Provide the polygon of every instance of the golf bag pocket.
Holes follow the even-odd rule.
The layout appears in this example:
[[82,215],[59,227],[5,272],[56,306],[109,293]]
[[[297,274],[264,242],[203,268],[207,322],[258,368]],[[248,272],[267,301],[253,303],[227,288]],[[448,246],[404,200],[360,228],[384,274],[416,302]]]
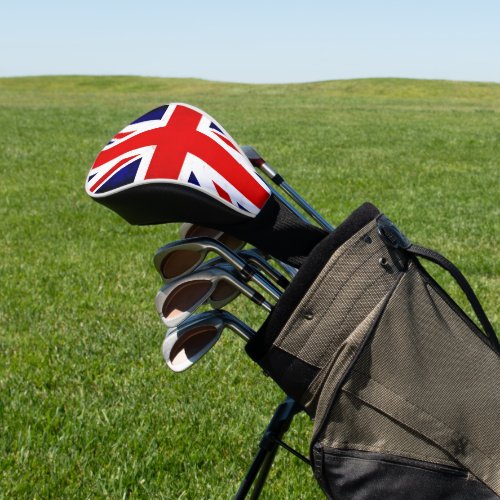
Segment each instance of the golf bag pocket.
[[247,349],[252,358],[314,419],[311,458],[316,478],[328,497],[347,499],[494,499],[500,495],[500,358],[491,327],[476,300],[463,285],[487,335],[483,334],[422,267],[416,254],[441,264],[457,277],[462,274],[438,254],[414,246],[383,216],[371,205],[366,204],[356,211],[331,235],[314,249],[267,322]]
[[[362,452],[355,450],[315,450],[315,460],[321,463],[321,472],[316,474],[320,479],[322,488],[330,498],[339,499],[374,500],[406,500],[463,499],[488,500],[497,497],[482,483],[469,477],[467,471],[451,466],[409,459],[376,452]],[[321,458],[317,458],[318,453]]]

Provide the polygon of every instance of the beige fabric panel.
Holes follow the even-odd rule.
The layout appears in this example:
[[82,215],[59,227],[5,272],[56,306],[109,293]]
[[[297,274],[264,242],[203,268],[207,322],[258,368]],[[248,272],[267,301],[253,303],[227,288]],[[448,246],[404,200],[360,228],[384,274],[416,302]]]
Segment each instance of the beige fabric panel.
[[471,329],[424,279],[415,267],[411,267],[394,292],[382,316],[372,340],[363,353],[345,389],[381,409],[389,415],[420,433],[440,446],[500,495],[500,358]]
[[338,399],[333,407],[323,434],[321,442],[326,447],[349,450],[356,450],[382,453],[449,466],[459,466],[458,462],[452,460],[447,453],[437,446],[425,439],[418,433],[413,431],[360,399],[352,393],[341,391]]
[[[400,274],[392,263],[389,253],[377,234],[376,222],[372,221],[364,228],[354,235],[340,248],[333,255],[306,294],[276,339],[274,345],[296,357],[314,366],[323,369],[330,366],[332,359],[337,357],[344,343],[349,336],[367,318],[383,297],[392,289]],[[326,373],[322,370],[313,385],[318,386]],[[309,393],[305,398],[313,398],[314,394]],[[386,264],[381,266],[380,259]]]

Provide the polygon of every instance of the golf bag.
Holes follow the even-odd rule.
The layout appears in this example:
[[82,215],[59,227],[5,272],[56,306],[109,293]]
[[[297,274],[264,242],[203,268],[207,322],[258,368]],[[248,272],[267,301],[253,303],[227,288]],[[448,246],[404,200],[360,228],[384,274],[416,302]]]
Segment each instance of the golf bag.
[[[328,497],[338,499],[374,500],[401,499],[500,499],[500,349],[493,329],[466,280],[456,267],[436,252],[414,245],[383,215],[368,202],[359,208],[313,250],[256,337],[247,344],[247,352],[285,392],[299,402],[315,423],[310,452],[315,477]],[[466,294],[484,330],[478,328],[421,265],[426,258],[449,271]]]

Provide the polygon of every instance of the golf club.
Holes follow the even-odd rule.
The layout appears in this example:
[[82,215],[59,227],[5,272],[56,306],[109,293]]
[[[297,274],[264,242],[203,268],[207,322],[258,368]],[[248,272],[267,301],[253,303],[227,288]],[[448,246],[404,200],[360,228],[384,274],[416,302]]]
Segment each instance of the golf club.
[[[236,299],[240,294],[239,289],[222,280],[218,282],[208,301],[212,308],[219,309]],[[216,257],[206,262],[197,269],[201,270],[215,266],[234,272],[234,268],[220,257]],[[239,278],[244,280],[240,274]]]
[[[225,306],[234,300],[241,293],[239,289],[234,287],[229,283],[222,280],[217,283],[216,287],[208,299],[209,304],[215,309],[219,309]],[[200,270],[215,267],[224,269],[231,273],[236,272],[232,265],[223,260],[221,257],[217,257],[206,262],[198,268]],[[238,273],[237,278],[246,282],[248,281]],[[286,279],[273,268],[272,268],[282,279]],[[252,250],[248,250],[248,252],[252,252]],[[240,251],[238,255],[242,255]],[[247,258],[244,254],[243,258]]]
[[201,313],[191,317],[177,327],[168,330],[162,346],[163,356],[169,368],[175,372],[180,372],[188,369],[202,357],[205,353],[209,351],[218,340],[222,332],[226,327],[232,330],[246,341],[254,337],[255,333],[250,327],[233,315],[224,310],[215,310]]
[[249,146],[242,146],[242,150],[250,161],[252,165],[260,170],[279,187],[280,187],[307,213],[325,230],[330,231],[335,228],[327,221],[302,197],[288,184],[282,176],[271,167],[253,147]]
[[[239,256],[244,258],[247,262],[251,262],[262,271],[278,285],[283,288],[286,288],[291,282],[284,276],[267,261],[263,253],[256,248],[252,248],[250,249],[236,252]],[[199,269],[209,267],[220,264],[220,262],[226,262],[220,257],[210,260],[197,267],[193,268],[192,271],[197,268]],[[170,278],[166,278],[162,274],[163,281],[168,284],[179,276],[174,276]],[[185,265],[191,265],[188,261]],[[281,265],[286,266],[286,264],[278,263]],[[206,234],[210,234],[210,229]],[[228,269],[232,269],[231,265]]]
[[91,197],[116,212],[132,224],[161,224],[169,222],[188,222],[220,230],[261,249],[272,256],[296,267],[300,266],[310,252],[326,235],[325,231],[305,222],[280,201],[256,172],[249,160],[231,137],[210,115],[190,105],[174,103],[161,106],[140,117],[115,135],[97,157],[87,177],[86,190]]
[[269,263],[266,259],[264,255],[258,249],[254,248],[253,249],[243,250],[238,251],[238,255],[243,257],[246,260],[257,267],[261,270],[279,286],[285,289],[290,283],[290,281],[271,265]]
[[[215,309],[219,309],[224,307],[238,297],[241,292],[239,289],[224,281],[220,281],[208,299],[209,304]],[[228,270],[230,272],[234,271],[233,267],[222,259],[218,257],[205,262],[199,269],[205,269],[214,266]],[[279,272],[270,266],[272,270],[280,276],[282,280],[287,280]],[[248,281],[240,275],[239,276],[239,280]],[[252,253],[254,249],[246,250],[245,253],[249,252]],[[243,255],[244,259],[248,259],[247,255]],[[260,257],[256,250],[257,256],[255,257]],[[242,255],[241,251],[237,254]],[[265,259],[261,258],[267,263]]]
[[[239,296],[241,292],[238,288],[236,288],[229,283],[222,280],[217,283],[215,288],[208,300],[208,303],[215,309],[219,309],[227,305]],[[225,261],[221,257],[217,257],[205,262],[198,269],[199,271],[215,267],[224,269],[230,272],[236,272],[233,266]],[[238,278],[246,282],[247,280],[238,274]],[[167,282],[171,283],[172,281]]]
[[[229,234],[220,231],[194,224],[188,223],[183,223],[179,230],[179,234],[182,239],[185,239],[197,236],[205,236],[210,237],[219,241],[226,245],[229,249],[236,251],[241,250],[246,244],[246,242],[233,237]],[[275,258],[273,259],[287,274],[292,279],[297,273],[297,269]],[[266,258],[263,254],[264,259]]]
[[[213,294],[218,284],[222,282],[237,290],[255,303],[259,305],[269,312],[273,309],[272,305],[259,293],[241,281],[237,272],[215,266],[211,268],[202,269],[164,285],[157,294],[155,301],[156,308],[163,322],[170,327],[177,326],[189,316]],[[220,300],[220,293],[215,300]]]
[[255,282],[275,299],[277,300],[281,297],[281,292],[252,266],[241,257],[214,239],[205,237],[196,237],[186,240],[181,240],[170,243],[160,248],[156,253],[154,257],[154,264],[157,270],[164,279],[167,280],[184,276],[189,273],[199,265],[211,251],[216,253],[223,258],[242,274],[243,278],[247,280],[251,280]]
[[241,250],[245,245],[247,243],[231,235],[222,231],[190,223],[182,223],[179,229],[179,235],[181,239],[188,239],[193,237],[202,236],[210,237],[220,242],[232,250],[236,251]]

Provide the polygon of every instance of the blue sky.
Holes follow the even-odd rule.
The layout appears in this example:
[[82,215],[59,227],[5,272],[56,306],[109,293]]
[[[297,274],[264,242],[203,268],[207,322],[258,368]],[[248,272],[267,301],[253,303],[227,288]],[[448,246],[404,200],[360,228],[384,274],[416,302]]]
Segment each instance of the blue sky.
[[425,0],[413,1],[373,0],[245,1],[165,1],[149,0],[136,1],[94,0],[80,1],[30,0],[14,2],[4,1],[0,11],[0,76],[56,74],[125,74],[173,77],[195,77],[213,80],[247,82],[296,82],[367,77],[407,77],[500,82],[500,0]]

